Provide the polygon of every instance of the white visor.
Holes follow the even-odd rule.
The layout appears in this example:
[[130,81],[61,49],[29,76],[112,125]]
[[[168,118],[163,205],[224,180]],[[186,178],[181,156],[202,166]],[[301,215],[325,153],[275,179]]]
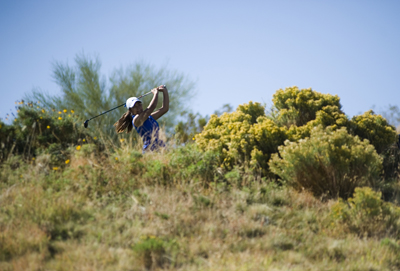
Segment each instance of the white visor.
[[131,97],[127,99],[125,107],[128,109],[133,108],[136,102],[140,102],[142,101],[135,97]]

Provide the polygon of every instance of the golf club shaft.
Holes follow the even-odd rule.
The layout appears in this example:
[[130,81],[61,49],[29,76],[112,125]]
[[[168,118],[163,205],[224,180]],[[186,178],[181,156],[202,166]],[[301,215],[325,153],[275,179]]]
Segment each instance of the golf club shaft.
[[[126,103],[122,104],[118,106],[104,112],[98,115],[86,120],[84,123],[84,127],[87,128],[88,126],[89,121],[102,115],[107,113],[120,107],[126,105],[124,104]],[[142,95],[139,97],[137,98],[139,99],[152,93],[151,91],[147,93]],[[165,87],[167,86],[163,85],[164,88],[167,88]]]
[[[120,105],[104,112],[100,114],[89,119],[89,121],[95,118],[107,113],[120,107],[125,105],[125,103],[124,103]],[[139,99],[148,95],[152,93],[153,92],[149,92],[145,94],[144,94],[137,98]]]

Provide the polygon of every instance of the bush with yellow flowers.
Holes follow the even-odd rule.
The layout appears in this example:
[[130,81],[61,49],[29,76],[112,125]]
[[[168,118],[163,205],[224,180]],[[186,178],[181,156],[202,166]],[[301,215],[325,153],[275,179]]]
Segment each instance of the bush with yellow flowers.
[[310,138],[301,139],[297,142],[285,141],[284,146],[279,146],[279,154],[273,154],[269,164],[271,171],[292,186],[300,190],[305,189],[310,191],[316,196],[324,196],[328,198],[335,197],[347,198],[353,194],[355,187],[362,186],[372,186],[378,180],[382,165],[382,159],[377,153],[374,147],[366,140],[360,140],[359,137],[350,135],[345,127],[337,130],[336,131],[329,127],[324,129],[321,125],[312,129]]
[[[261,104],[251,102],[247,104],[240,105],[235,112],[220,116],[212,115],[210,120],[202,132],[194,137],[200,149],[214,151],[220,154],[220,167],[230,170],[236,166],[243,165],[259,171],[264,176],[271,176],[268,164],[272,153],[278,153],[278,147],[283,145],[284,141],[297,142],[309,138],[316,127],[323,127],[319,129],[327,129],[331,132],[338,130],[350,135],[359,137],[361,141],[367,139],[379,153],[391,146],[396,140],[395,130],[381,116],[368,112],[360,116],[356,116],[350,120],[341,109],[340,98],[336,95],[324,94],[308,89],[300,89],[296,87],[291,87],[278,90],[273,96],[273,107],[269,114],[265,115],[265,108]],[[364,155],[359,149],[361,157],[370,155],[366,150]],[[322,147],[327,143],[322,141],[319,143]],[[346,144],[352,144],[356,141],[346,141]],[[368,142],[362,143],[367,146]]]
[[400,237],[400,208],[392,203],[382,200],[382,193],[373,191],[370,187],[363,187],[361,188],[356,188],[353,197],[349,198],[347,202],[341,199],[331,207],[331,216],[333,219],[335,226],[343,227],[348,231],[363,237],[376,237],[381,238],[385,236],[394,237],[396,239]]
[[262,175],[265,176],[269,174],[268,167],[268,162],[270,158],[272,153],[278,152],[278,148],[287,138],[287,133],[284,127],[280,127],[273,121],[264,116],[257,118],[257,123],[254,124],[250,130],[250,132],[254,138],[254,145],[251,152],[251,161],[250,161],[252,168],[260,168],[262,171]]
[[316,112],[316,117],[303,126],[297,126],[293,125],[288,128],[287,132],[289,140],[293,141],[297,141],[304,138],[309,137],[313,128],[318,126],[329,127],[334,130],[338,129],[342,127],[349,127],[349,121],[346,115],[340,110],[338,106],[327,106],[322,109]]
[[274,105],[271,112],[271,117],[278,125],[286,128],[289,140],[294,141],[304,138],[309,137],[312,129],[313,128],[319,125],[335,129],[348,126],[349,120],[341,109],[340,98],[336,95],[324,94],[314,91],[311,89],[298,89],[298,87],[290,87],[283,90],[281,89],[276,92],[273,96],[273,101]]
[[341,110],[340,99],[337,95],[323,94],[312,90],[311,88],[307,89],[299,89],[297,86],[287,88],[278,90],[273,96],[273,105],[274,103],[273,113],[275,121],[281,126],[289,127],[293,125],[299,127],[305,125],[310,121],[315,120],[319,111],[332,111],[333,109],[338,113],[342,113]]
[[272,110],[272,117],[277,124],[288,128],[288,138],[292,141],[296,141],[310,136],[310,132],[312,128],[321,125],[324,127],[330,127],[335,130],[345,126],[349,133],[358,136],[363,139],[368,139],[371,144],[375,147],[378,153],[380,153],[389,147],[396,141],[396,134],[395,127],[391,126],[381,115],[375,115],[372,110],[368,111],[361,115],[355,116],[350,120],[341,109],[340,98],[336,95],[324,94],[308,89],[302,89],[300,90],[296,87],[291,87],[284,90],[280,89],[273,96],[274,106]]
[[359,136],[361,138],[368,139],[371,144],[375,147],[378,153],[380,153],[387,149],[391,145],[396,142],[396,130],[394,126],[390,125],[385,118],[380,115],[376,115],[372,110],[370,110],[361,115],[355,116],[351,119],[350,126],[350,132],[355,135]]
[[268,167],[267,162],[270,154],[277,151],[277,147],[282,144],[287,137],[283,128],[279,127],[271,120],[266,117],[265,112],[265,108],[259,103],[250,102],[247,104],[240,105],[235,112],[229,113],[225,113],[219,117],[213,114],[201,134],[196,135],[195,141],[202,150],[207,150],[216,152],[220,154],[219,158],[220,166],[227,170],[231,170],[236,165],[256,166],[266,172]]

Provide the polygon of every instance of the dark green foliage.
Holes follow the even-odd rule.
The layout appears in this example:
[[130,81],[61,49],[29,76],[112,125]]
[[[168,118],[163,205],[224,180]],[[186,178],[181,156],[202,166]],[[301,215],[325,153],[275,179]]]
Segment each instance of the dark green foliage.
[[14,149],[16,145],[16,130],[15,132],[16,127],[12,125],[8,125],[0,121],[0,162],[2,162],[6,160],[12,152]]
[[389,148],[387,149],[381,154],[383,158],[383,176],[385,180],[387,180],[395,178],[399,176],[400,176],[400,149],[394,144]]
[[2,147],[0,149],[0,162],[4,162],[10,155],[20,155],[29,161],[41,154],[50,154],[50,166],[61,166],[70,156],[70,152],[69,147],[80,145],[90,142],[97,144],[99,149],[101,146],[98,141],[93,139],[88,130],[86,130],[77,123],[72,110],[63,109],[48,111],[38,106],[33,106],[32,102],[27,104],[19,106],[17,117],[11,125],[7,125],[1,124],[0,143]]
[[194,138],[194,136],[202,131],[207,122],[207,118],[206,117],[202,117],[199,113],[195,114],[190,112],[184,111],[181,113],[181,117],[185,119],[179,121],[177,125],[175,127],[175,135],[174,137],[178,144],[185,144],[191,142],[193,142]]

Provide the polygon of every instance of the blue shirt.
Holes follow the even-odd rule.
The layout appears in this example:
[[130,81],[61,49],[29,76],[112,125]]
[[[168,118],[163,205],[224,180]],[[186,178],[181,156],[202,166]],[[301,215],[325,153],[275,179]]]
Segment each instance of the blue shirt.
[[163,141],[159,139],[159,125],[157,121],[151,116],[149,116],[147,120],[144,122],[142,126],[138,127],[135,126],[132,119],[132,123],[138,133],[143,139],[143,151],[144,151],[150,147],[150,150],[153,151],[159,148],[160,147],[164,147],[165,145]]

